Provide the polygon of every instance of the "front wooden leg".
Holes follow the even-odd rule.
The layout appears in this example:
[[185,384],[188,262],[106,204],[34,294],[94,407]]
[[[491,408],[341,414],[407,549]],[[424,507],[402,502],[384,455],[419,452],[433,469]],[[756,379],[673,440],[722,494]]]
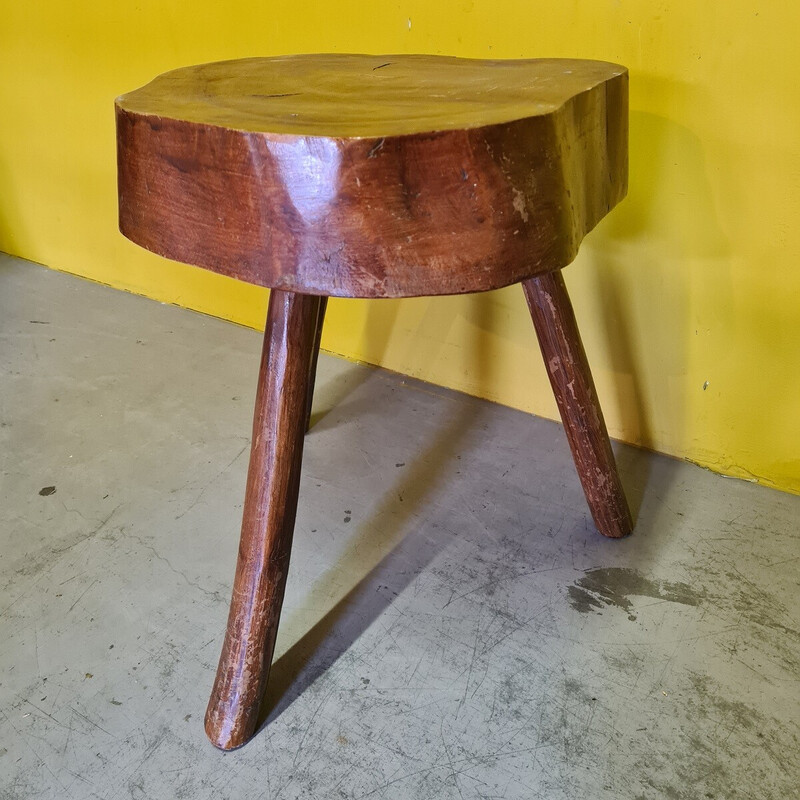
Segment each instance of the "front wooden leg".
[[318,297],[273,290],[270,296],[258,385],[240,545],[227,629],[212,694],[205,717],[206,734],[215,746],[228,751],[243,744],[253,735],[272,660],[289,561],[297,503],[309,382],[320,304]]
[[523,288],[579,476],[596,526],[603,535],[616,538],[623,537],[633,530],[633,522],[620,480],[605,424],[569,297],[560,270],[523,281]]

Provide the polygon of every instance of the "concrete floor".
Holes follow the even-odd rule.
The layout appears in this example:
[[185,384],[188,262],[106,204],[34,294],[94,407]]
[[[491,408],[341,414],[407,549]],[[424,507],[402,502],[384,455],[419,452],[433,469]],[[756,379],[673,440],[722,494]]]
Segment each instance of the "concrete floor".
[[330,356],[320,358],[314,426],[307,438],[293,559],[263,728],[248,746],[224,755],[205,740],[202,719],[223,635],[236,552],[260,342],[259,333],[0,256],[0,798],[387,798],[436,800],[478,798],[788,798],[800,796],[798,582],[800,499],[627,447],[616,451],[638,521],[635,534],[623,542],[603,540],[592,527],[560,425]]

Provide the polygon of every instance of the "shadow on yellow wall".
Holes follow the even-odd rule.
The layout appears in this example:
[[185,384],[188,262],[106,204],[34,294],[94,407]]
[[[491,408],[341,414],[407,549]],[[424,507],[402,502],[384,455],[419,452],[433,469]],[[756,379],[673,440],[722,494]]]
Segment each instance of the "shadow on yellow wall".
[[[701,141],[686,128],[658,115],[634,111],[631,115],[631,193],[586,242],[577,267],[565,269],[569,281],[573,269],[580,269],[583,283],[572,289],[580,306],[589,305],[594,322],[584,336],[588,350],[602,350],[608,357],[598,368],[609,373],[603,388],[613,390],[613,398],[604,397],[613,419],[612,430],[620,437],[652,449],[662,447],[665,433],[679,441],[690,435],[691,421],[679,386],[686,379],[690,330],[675,326],[673,321],[687,316],[691,289],[670,272],[672,262],[690,258],[708,261],[707,280],[713,283],[723,302],[730,302],[730,277],[719,272],[730,247],[716,216]],[[523,312],[518,324],[509,329],[508,315],[523,307],[520,289],[511,287],[502,291],[464,297],[368,302],[360,332],[360,357],[373,364],[411,364],[422,350],[428,363],[450,360],[448,350],[467,353],[458,370],[473,394],[502,400],[507,395],[509,372],[504,348],[527,354],[514,368],[542,372],[531,362],[537,358],[534,332]],[[411,315],[405,307],[410,303],[421,304],[420,313]],[[680,208],[670,201],[675,195],[687,198]],[[658,370],[647,370],[646,358],[659,364]],[[542,411],[555,417],[554,403]],[[528,408],[531,404],[522,400],[518,407]],[[646,271],[648,280],[639,280]]]

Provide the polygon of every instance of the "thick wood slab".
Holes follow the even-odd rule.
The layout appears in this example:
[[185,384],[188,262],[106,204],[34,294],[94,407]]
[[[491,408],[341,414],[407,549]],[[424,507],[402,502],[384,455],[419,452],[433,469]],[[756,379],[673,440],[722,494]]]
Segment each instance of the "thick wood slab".
[[484,61],[428,56],[323,55],[252,59],[197,66],[171,72],[117,100],[120,230],[135,242],[162,255],[265,286],[313,294],[372,297],[443,294],[488,290],[564,266],[573,259],[583,236],[625,195],[627,184],[627,70],[604,62],[564,60]]

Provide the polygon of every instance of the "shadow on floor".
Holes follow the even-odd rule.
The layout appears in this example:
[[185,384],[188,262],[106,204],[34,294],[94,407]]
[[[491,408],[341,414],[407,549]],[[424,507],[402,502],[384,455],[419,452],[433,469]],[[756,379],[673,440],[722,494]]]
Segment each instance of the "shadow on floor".
[[[442,481],[453,479],[452,470],[446,468],[446,463],[458,450],[462,440],[487,411],[474,402],[465,402],[429,444],[424,453],[412,464],[408,464],[407,477],[386,490],[382,502],[369,521],[365,522],[340,559],[340,563],[365,563],[374,565],[334,607],[297,642],[273,663],[259,721],[259,729],[279,716],[300,695],[333,665],[336,661],[391,604],[394,598],[411,583],[439,552],[444,543],[441,538],[427,535],[425,530],[418,528],[407,534],[413,518]],[[313,590],[323,596],[329,593],[326,583],[334,579],[340,569],[332,567]],[[386,548],[391,542],[396,542],[387,555]],[[403,569],[395,568],[400,561]]]
[[[469,430],[478,424],[485,407],[470,401],[459,404],[458,410],[432,440],[422,455],[409,465],[405,479],[389,488],[369,521],[365,522],[340,559],[339,564],[367,564],[368,571],[308,632],[273,663],[260,715],[258,729],[277,719],[287,708],[331,667],[391,604],[394,598],[414,580],[445,546],[446,540],[414,527],[411,522],[442,481],[455,479],[446,464],[459,450]],[[629,448],[617,448],[620,470],[633,515],[637,522],[648,479],[648,454]],[[365,372],[363,376],[319,388],[319,401],[328,409],[340,405],[369,375]],[[335,591],[335,576],[341,576],[341,566],[330,568],[313,591],[321,597],[330,597]],[[492,312],[490,304],[476,302],[475,312],[479,315],[480,328],[490,329]],[[481,350],[477,359],[482,379],[494,370],[489,352]],[[324,426],[326,412],[312,414],[312,425],[318,422]],[[348,404],[358,406],[357,399]],[[478,337],[477,345],[486,340]]]

